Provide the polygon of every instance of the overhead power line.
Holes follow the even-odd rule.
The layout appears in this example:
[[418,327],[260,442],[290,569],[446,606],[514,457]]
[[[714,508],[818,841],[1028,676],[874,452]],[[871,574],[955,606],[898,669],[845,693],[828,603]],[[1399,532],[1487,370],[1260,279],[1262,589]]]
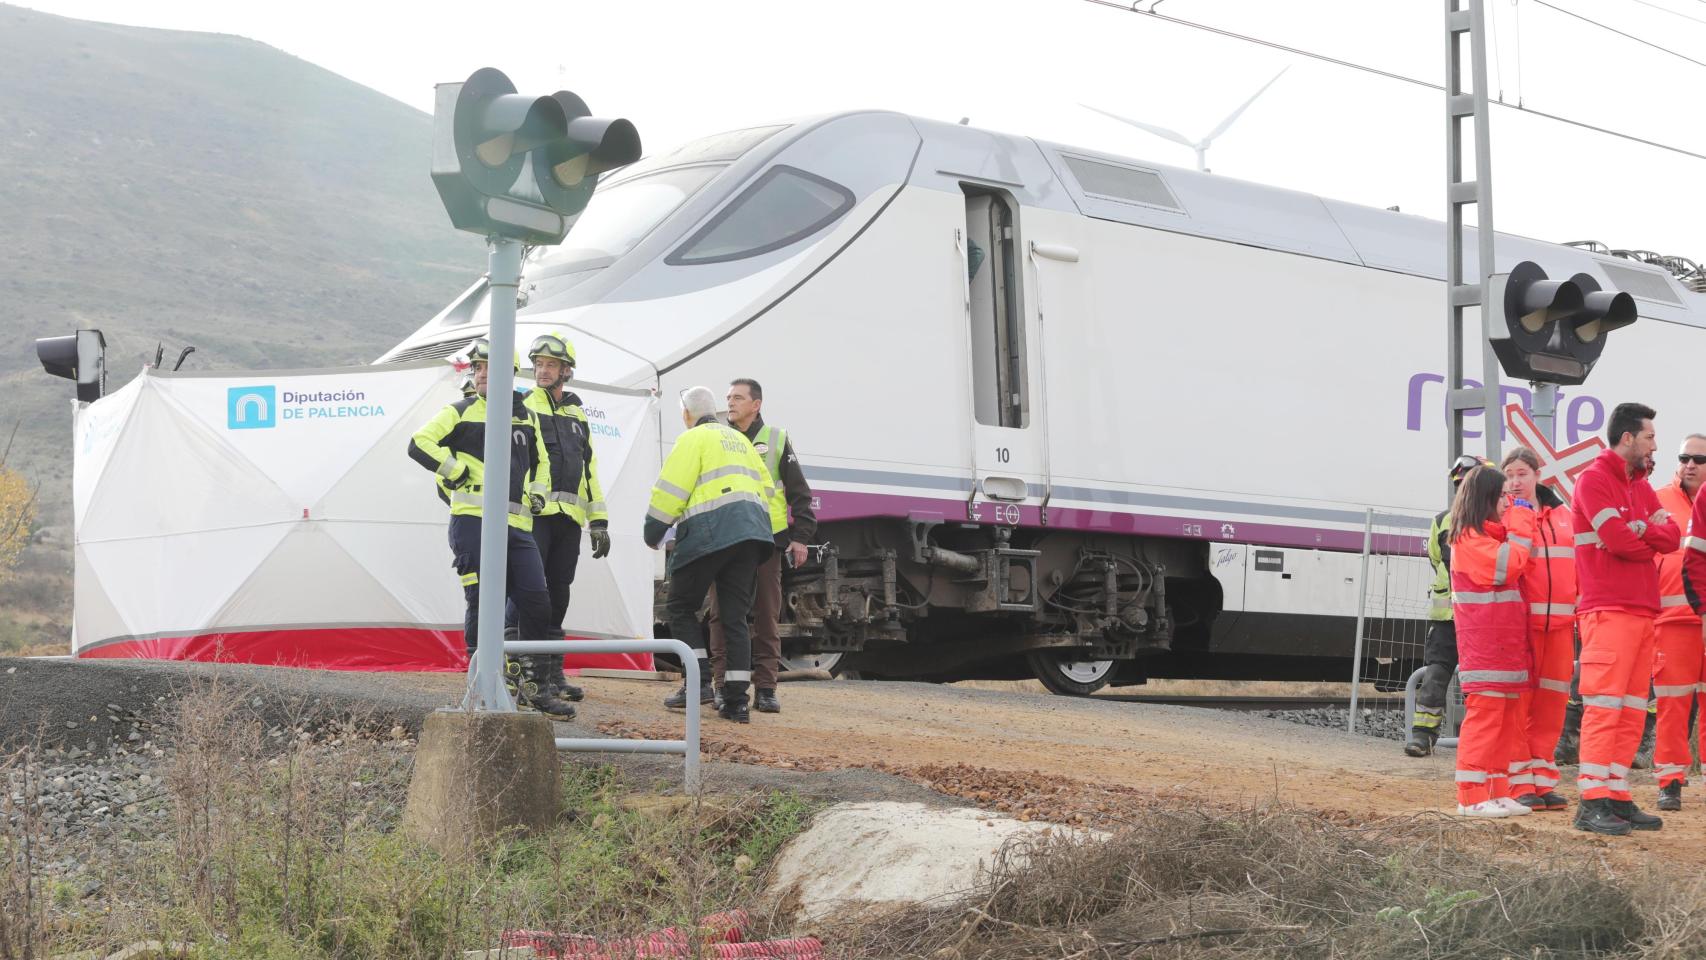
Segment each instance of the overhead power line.
[[1610,26],[1580,14],[1555,5],[1545,0],[1532,0],[1538,5],[1592,25],[1609,32],[1701,67],[1706,67],[1706,61],[1699,60],[1653,42]]
[[[1404,83],[1442,92],[1446,89],[1440,84],[1245,34],[1198,22],[1138,9],[1135,4],[1110,0],[1084,0],[1090,3],[1269,48]],[[1706,154],[1529,107],[1500,100],[1490,100],[1491,105],[1699,160],[1706,160]],[[1706,0],[1696,0],[1705,5]]]
[[1654,3],[1649,0],[1629,0],[1632,2],[1644,6],[1687,20],[1706,25],[1706,19],[1701,18]]

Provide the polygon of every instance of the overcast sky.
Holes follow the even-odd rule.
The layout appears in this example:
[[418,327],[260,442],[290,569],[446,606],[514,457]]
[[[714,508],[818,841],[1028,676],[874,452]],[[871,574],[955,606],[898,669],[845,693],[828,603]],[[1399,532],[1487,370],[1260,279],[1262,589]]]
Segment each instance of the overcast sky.
[[[596,114],[631,118],[652,153],[696,136],[780,118],[852,108],[884,108],[1093,148],[1157,163],[1191,166],[1191,151],[1083,110],[1080,101],[1199,137],[1282,68],[1291,68],[1209,151],[1209,165],[1216,173],[1439,218],[1443,212],[1444,94],[1080,0],[865,0],[859,4],[801,0],[606,0],[599,2],[377,4],[324,0],[268,4],[171,0],[27,0],[26,7],[75,17],[148,26],[238,34],[272,45],[430,112],[434,82],[460,80],[478,66],[499,66],[526,92],[568,88],[584,96]],[[1575,11],[1694,59],[1706,62],[1706,0],[1488,0],[1497,28],[1494,93],[1510,101],[1706,154],[1706,129],[1695,106],[1706,68],[1576,20],[1545,5]],[[1587,239],[1706,260],[1706,192],[1700,190],[1706,162],[1494,108],[1495,223],[1500,230],[1558,241]],[[1439,83],[1445,71],[1441,0],[1163,0],[1160,12]]]

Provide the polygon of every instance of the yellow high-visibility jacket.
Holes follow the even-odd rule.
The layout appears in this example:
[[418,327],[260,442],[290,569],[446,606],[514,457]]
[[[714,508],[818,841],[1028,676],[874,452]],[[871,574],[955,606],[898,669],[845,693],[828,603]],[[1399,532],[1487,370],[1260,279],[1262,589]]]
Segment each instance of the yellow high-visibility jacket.
[[[482,516],[484,469],[483,457],[487,407],[484,397],[466,397],[444,407],[412,437],[407,451],[411,458],[436,474],[441,483],[463,481],[456,489],[447,491],[452,515]],[[551,487],[550,464],[536,416],[518,395],[513,396],[511,425],[508,525],[530,532],[534,516],[524,501],[524,494],[548,495]]]
[[786,501],[750,441],[739,432],[708,417],[679,436],[651,492],[644,534],[648,546],[657,546],[671,526],[677,526],[674,562],[678,567],[748,539],[774,545],[774,535],[786,529]]

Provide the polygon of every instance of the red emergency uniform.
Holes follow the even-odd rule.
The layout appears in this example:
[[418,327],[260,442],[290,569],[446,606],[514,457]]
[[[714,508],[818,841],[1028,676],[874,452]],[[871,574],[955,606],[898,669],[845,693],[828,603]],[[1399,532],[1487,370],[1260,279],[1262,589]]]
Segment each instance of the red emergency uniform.
[[1512,773],[1512,796],[1545,795],[1555,790],[1561,776],[1555,762],[1556,743],[1563,728],[1575,658],[1574,629],[1577,591],[1572,520],[1569,508],[1544,487],[1536,494],[1542,501],[1536,512],[1536,532],[1530,562],[1518,581],[1528,612],[1528,634],[1535,671],[1535,684],[1531,694],[1525,694],[1525,745],[1515,758]]
[[[1691,761],[1688,739],[1689,712],[1697,697],[1706,702],[1706,649],[1702,642],[1702,619],[1689,604],[1684,583],[1683,566],[1686,547],[1657,557],[1661,609],[1657,617],[1653,679],[1657,710],[1655,733],[1654,768],[1661,787],[1672,782],[1686,783],[1686,773]],[[1694,505],[1679,481],[1675,479],[1656,493],[1662,507],[1680,525],[1693,513]],[[1701,737],[1701,753],[1706,756],[1706,736]]]
[[1463,530],[1453,545],[1451,566],[1453,614],[1457,630],[1460,684],[1465,696],[1466,714],[1459,732],[1456,775],[1458,803],[1464,807],[1511,795],[1510,775],[1518,760],[1527,765],[1525,702],[1533,684],[1533,654],[1528,635],[1528,608],[1517,582],[1529,564],[1536,537],[1536,514],[1524,507],[1511,507],[1500,522],[1490,522],[1481,530]]
[[1622,455],[1608,448],[1579,477],[1572,507],[1579,597],[1577,607],[1582,639],[1579,688],[1583,705],[1578,783],[1582,800],[1632,800],[1627,777],[1644,728],[1655,635],[1655,619],[1661,610],[1656,557],[1676,550],[1681,538],[1641,469],[1631,476]]

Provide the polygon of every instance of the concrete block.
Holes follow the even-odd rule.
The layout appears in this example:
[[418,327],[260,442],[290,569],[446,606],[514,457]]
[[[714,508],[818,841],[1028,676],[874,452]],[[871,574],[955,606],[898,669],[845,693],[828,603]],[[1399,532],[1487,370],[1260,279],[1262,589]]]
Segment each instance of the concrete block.
[[537,713],[437,711],[427,716],[422,728],[403,820],[406,834],[449,856],[472,851],[509,832],[537,833],[548,829],[557,821],[561,800],[558,757],[551,720]]

